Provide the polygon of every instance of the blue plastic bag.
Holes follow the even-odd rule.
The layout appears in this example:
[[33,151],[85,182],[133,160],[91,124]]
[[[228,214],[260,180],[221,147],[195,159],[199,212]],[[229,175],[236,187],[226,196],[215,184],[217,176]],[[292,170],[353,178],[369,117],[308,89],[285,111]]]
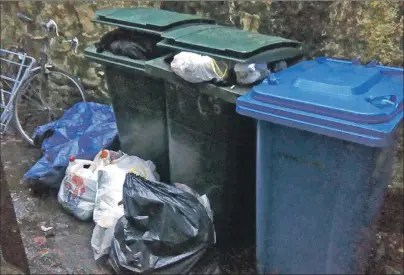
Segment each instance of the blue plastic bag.
[[92,102],[80,102],[65,112],[63,116],[58,120],[38,127],[33,136],[35,143],[42,144],[41,149],[43,154],[40,160],[25,173],[24,179],[33,181],[57,189],[59,188],[69,161],[70,156],[74,156],[78,159],[92,160],[101,149],[119,150],[119,141],[116,123],[112,108],[106,105]]

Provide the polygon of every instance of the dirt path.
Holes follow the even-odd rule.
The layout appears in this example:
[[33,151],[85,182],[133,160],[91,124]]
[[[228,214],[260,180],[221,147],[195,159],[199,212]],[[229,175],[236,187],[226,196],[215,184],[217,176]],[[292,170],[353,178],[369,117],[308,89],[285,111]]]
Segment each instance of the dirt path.
[[[40,156],[40,150],[28,146],[19,138],[9,135],[1,141],[1,155],[14,206],[17,219],[21,232],[30,268],[32,273],[53,274],[79,273],[90,274],[108,274],[112,272],[104,265],[95,263],[90,243],[93,226],[92,222],[79,222],[71,216],[63,212],[56,200],[54,193],[47,193],[35,194],[27,184],[22,182],[22,176],[35,162]],[[377,244],[371,255],[371,261],[370,270],[371,274],[403,274],[403,260],[404,253],[403,248],[404,218],[402,189],[390,189],[384,207],[375,238]],[[222,256],[212,251],[210,259],[203,261],[210,263],[220,257],[220,268],[222,272],[251,274],[255,273],[254,265],[251,259],[254,248],[239,252],[229,252]],[[41,225],[54,227],[55,236],[49,237],[40,229]],[[17,274],[17,270],[5,265],[2,269],[2,274],[10,273]]]
[[[38,195],[33,192],[28,184],[23,184],[22,179],[23,174],[29,169],[40,156],[40,150],[28,147],[25,143],[19,139],[10,135],[2,140],[1,149],[2,159],[14,206],[17,219],[20,229],[28,260],[30,268],[32,274],[60,274],[73,273],[96,274],[107,274],[111,271],[100,265],[97,265],[93,258],[93,254],[90,245],[90,240],[93,226],[91,222],[79,222],[69,215],[63,212],[56,200],[55,194],[43,193]],[[55,236],[51,236],[41,230],[41,225],[53,228]]]

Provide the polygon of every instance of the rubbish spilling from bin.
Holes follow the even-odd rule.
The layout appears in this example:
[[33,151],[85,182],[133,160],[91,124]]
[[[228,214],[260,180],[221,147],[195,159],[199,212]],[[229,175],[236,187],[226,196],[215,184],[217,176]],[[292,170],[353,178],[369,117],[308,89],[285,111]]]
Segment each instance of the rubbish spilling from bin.
[[146,60],[158,57],[161,51],[157,48],[157,44],[161,39],[155,36],[147,36],[137,33],[133,31],[118,28],[107,33],[101,38],[99,42],[95,43],[97,53],[101,53],[105,50],[109,51],[115,55],[124,56],[134,59],[141,60]]
[[46,232],[52,229],[54,227],[47,227],[42,225],[41,228],[42,231],[45,232]]
[[124,215],[124,206],[119,203],[123,200],[123,187],[126,174],[129,172],[137,173],[148,180],[155,181],[159,181],[159,176],[156,171],[154,163],[150,161],[145,161],[135,156],[130,156],[121,152],[120,152],[118,156],[112,160],[103,168],[98,173],[98,184],[97,197],[95,201],[94,215],[93,219],[96,225],[93,231],[91,242],[95,259],[99,258],[105,254],[108,254],[112,238],[112,234],[114,230],[117,220]]
[[[91,240],[95,261],[109,254],[109,262],[117,273],[124,271],[131,271],[136,273],[160,271],[179,273],[184,273],[194,266],[204,254],[206,250],[215,243],[216,237],[213,222],[213,215],[207,195],[201,196],[184,184],[175,183],[173,186],[159,182],[159,176],[152,162],[143,160],[135,156],[130,156],[120,151],[101,150],[93,160],[82,160],[71,157],[63,183],[60,187],[58,199],[61,205],[73,215],[82,220],[90,219],[92,215],[95,223]],[[123,244],[125,240],[123,234],[135,234],[136,240],[131,236],[131,242],[127,244],[129,249]],[[127,219],[129,221],[124,233],[119,231]]]
[[253,63],[251,64],[244,64],[239,63],[235,64],[234,69],[237,79],[237,83],[240,84],[257,84],[264,79],[271,73],[269,69],[268,70],[268,65],[264,63],[258,64]]
[[208,56],[204,56],[199,54],[188,52],[180,52],[174,56],[172,60],[170,65],[173,72],[185,80],[191,83],[199,83],[211,81],[213,80],[217,83],[223,81],[227,78],[228,72],[228,66],[223,62],[218,62],[214,59]]
[[66,174],[63,180],[58,193],[58,201],[62,206],[76,217],[82,220],[87,220],[91,218],[93,214],[95,201],[98,185],[97,179],[98,167],[94,165],[92,161],[86,160],[77,160],[73,157],[71,157],[68,166],[66,170]]
[[80,102],[65,112],[63,116],[58,120],[37,128],[33,137],[36,145],[41,145],[42,156],[35,165],[30,168],[24,175],[24,180],[31,180],[39,184],[58,190],[65,175],[65,172],[68,165],[70,156],[74,156],[78,159],[88,160],[92,160],[99,151],[105,148],[119,150],[119,141],[116,123],[112,108],[106,105],[92,102]]
[[93,219],[96,224],[102,227],[107,228],[113,224],[113,220],[119,218],[124,214],[123,210],[123,206],[118,206],[118,203],[123,199],[122,194],[122,190],[126,174],[129,172],[135,172],[147,179],[153,181],[159,181],[159,176],[156,171],[154,163],[148,160],[146,161],[135,156],[130,156],[120,151],[117,156],[113,159],[108,160],[108,162],[98,173],[98,183],[97,198],[95,202],[94,215]]
[[[219,86],[248,85],[252,86],[258,84],[271,74],[270,64],[264,63],[235,63],[234,66],[228,64],[223,60],[219,61],[211,57],[189,52],[184,52],[182,51],[174,56],[170,63],[170,67],[174,73],[186,81],[192,83],[198,83],[209,82]],[[285,61],[281,61],[271,65],[274,72],[279,72],[287,68],[287,64]]]
[[123,195],[125,211],[125,215],[117,222],[111,248],[109,261],[114,270],[118,274],[129,272],[137,274],[150,273],[175,274],[185,274],[200,260],[208,248],[215,244],[215,232],[213,224],[212,215],[207,197],[198,195],[188,187],[180,184],[173,186],[164,183],[150,181],[133,173],[127,173],[123,189]]

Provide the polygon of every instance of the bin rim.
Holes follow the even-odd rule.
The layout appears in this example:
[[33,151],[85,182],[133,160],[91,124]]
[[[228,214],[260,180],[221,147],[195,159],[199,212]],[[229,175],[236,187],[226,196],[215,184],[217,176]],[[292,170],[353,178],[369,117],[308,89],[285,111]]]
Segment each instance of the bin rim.
[[93,62],[105,65],[118,67],[119,68],[123,68],[138,71],[145,73],[146,72],[145,68],[146,60],[138,60],[129,58],[124,56],[116,55],[108,51],[105,51],[101,53],[96,53],[96,46],[88,46],[84,51],[84,56]]
[[145,72],[150,75],[157,77],[159,77],[172,84],[177,85],[196,88],[202,93],[208,95],[219,98],[227,102],[235,104],[238,97],[246,93],[250,88],[246,86],[233,85],[231,86],[218,86],[212,83],[207,82],[203,83],[191,83],[186,81],[172,71],[169,63],[165,62],[166,59],[172,57],[174,53],[170,53],[160,57],[146,61]]
[[390,145],[392,141],[393,134],[397,129],[402,121],[403,117],[403,113],[398,114],[392,121],[378,125],[372,124],[359,124],[326,117],[310,113],[303,112],[268,104],[259,110],[254,103],[250,103],[254,100],[249,98],[250,94],[239,97],[236,101],[236,112],[242,115],[250,117],[255,119],[290,127],[323,135],[372,147],[386,147]]

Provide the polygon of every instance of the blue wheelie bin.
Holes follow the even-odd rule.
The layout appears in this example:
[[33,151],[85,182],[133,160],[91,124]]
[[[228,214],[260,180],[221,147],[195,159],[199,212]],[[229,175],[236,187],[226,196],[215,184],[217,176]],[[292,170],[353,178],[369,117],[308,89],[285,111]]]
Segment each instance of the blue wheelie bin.
[[260,274],[278,273],[283,274],[362,274],[366,266],[372,233],[372,229],[391,178],[393,161],[397,145],[396,136],[403,117],[403,70],[369,64],[365,66],[348,61],[325,58],[302,62],[270,77],[237,100],[237,113],[257,119],[257,268]]

